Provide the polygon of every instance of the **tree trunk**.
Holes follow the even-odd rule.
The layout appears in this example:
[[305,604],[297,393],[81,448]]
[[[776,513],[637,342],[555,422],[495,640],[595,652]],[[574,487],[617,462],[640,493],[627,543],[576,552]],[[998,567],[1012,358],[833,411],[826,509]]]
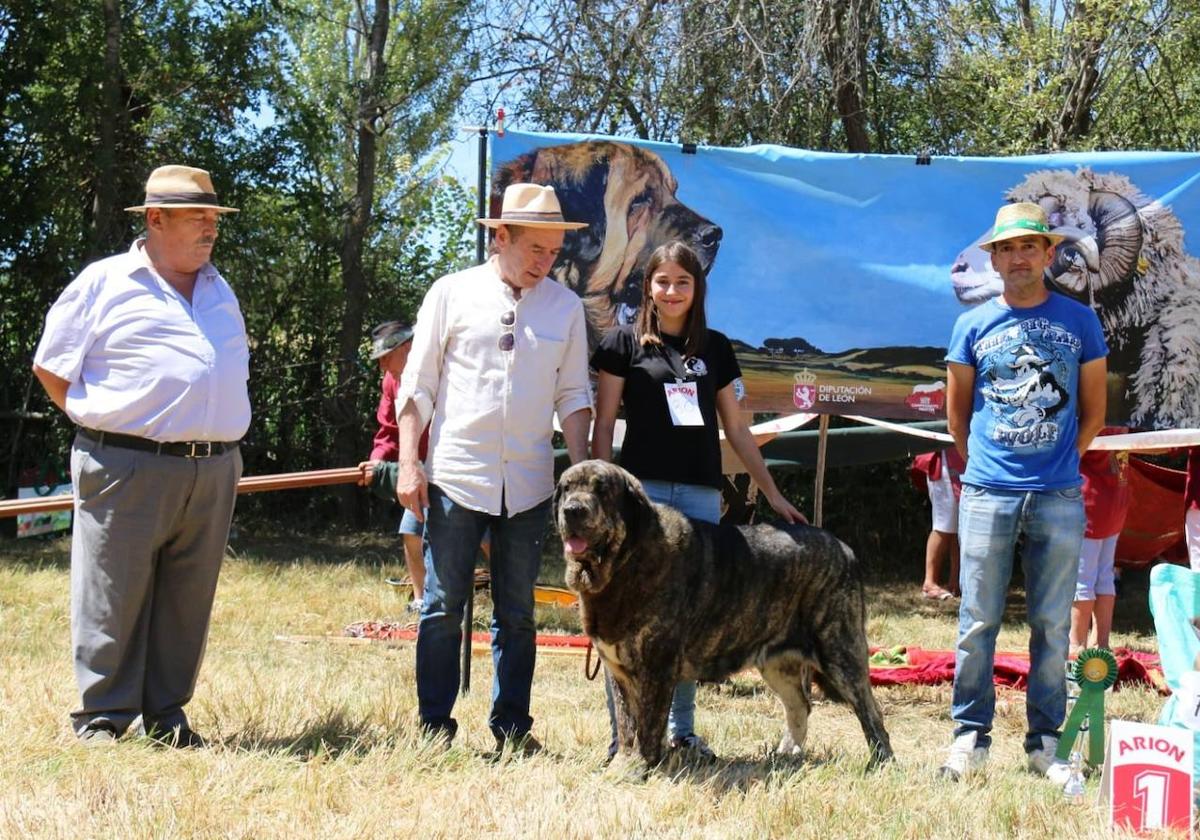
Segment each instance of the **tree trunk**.
[[843,126],[848,152],[865,153],[872,150],[868,127],[868,114],[865,102],[865,65],[867,40],[871,29],[870,2],[847,2],[843,0],[822,0],[818,10],[820,49],[830,75],[834,104]]
[[1092,129],[1092,106],[1100,88],[1099,59],[1104,40],[1093,37],[1080,37],[1080,33],[1091,33],[1104,30],[1096,19],[1097,13],[1090,3],[1080,0],[1075,7],[1072,21],[1078,25],[1068,45],[1063,68],[1066,75],[1063,100],[1056,129],[1055,148],[1062,148],[1087,135]]
[[[366,77],[359,91],[356,126],[357,160],[355,192],[348,208],[340,256],[342,283],[345,301],[339,338],[337,385],[333,406],[338,463],[347,467],[361,459],[357,390],[354,383],[362,362],[359,355],[368,292],[363,263],[363,249],[373,210],[378,144],[376,119],[383,111],[381,92],[386,67],[384,55],[390,20],[390,0],[376,0],[371,24],[366,56]],[[343,504],[343,509],[360,528],[365,522],[366,509],[364,496],[349,489],[342,501],[353,500],[348,508]]]
[[100,85],[100,106],[98,118],[98,140],[95,153],[95,170],[93,174],[93,201],[89,234],[87,263],[113,251],[118,244],[120,226],[117,214],[118,189],[123,180],[117,171],[116,146],[117,125],[122,109],[120,97],[121,69],[120,54],[121,32],[121,14],[119,0],[102,0],[105,25],[105,43],[103,73]]

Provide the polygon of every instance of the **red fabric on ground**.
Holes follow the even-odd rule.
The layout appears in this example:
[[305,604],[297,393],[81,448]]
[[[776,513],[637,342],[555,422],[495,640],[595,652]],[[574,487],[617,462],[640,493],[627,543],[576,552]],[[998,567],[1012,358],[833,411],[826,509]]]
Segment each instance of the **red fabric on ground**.
[[[952,682],[954,673],[954,651],[928,651],[919,646],[904,647],[904,656],[908,664],[903,666],[870,666],[869,676],[872,686],[912,684],[932,685]],[[1117,647],[1113,652],[1118,664],[1117,689],[1131,684],[1146,684],[1156,688],[1161,693],[1168,693],[1157,655]],[[1025,690],[1028,678],[1029,664],[1028,654],[997,652],[994,662],[994,681],[996,685]],[[417,633],[413,626],[394,622],[363,621],[347,626],[343,634],[352,637],[396,641],[415,641]],[[538,634],[535,641],[539,647],[575,648],[586,649],[590,643],[588,637],[551,634]],[[490,644],[490,633],[474,632],[471,641],[477,644]],[[880,648],[872,648],[872,654]]]
[[[870,681],[873,686],[912,684],[931,685],[952,682],[954,673],[954,651],[932,651],[909,646],[906,650],[907,666],[871,666]],[[1117,688],[1127,685],[1142,683],[1152,686],[1162,692],[1165,686],[1157,655],[1119,648],[1113,651],[1118,664]],[[996,685],[1025,690],[1028,678],[1029,662],[1027,654],[998,652],[994,657],[994,681]]]

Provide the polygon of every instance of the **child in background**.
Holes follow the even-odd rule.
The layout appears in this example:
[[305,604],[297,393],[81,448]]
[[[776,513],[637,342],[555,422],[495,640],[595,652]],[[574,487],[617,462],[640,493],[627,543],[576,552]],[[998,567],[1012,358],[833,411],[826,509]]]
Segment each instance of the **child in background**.
[[[1087,525],[1080,552],[1076,592],[1071,614],[1070,653],[1073,657],[1088,646],[1089,629],[1094,629],[1091,645],[1108,649],[1115,599],[1114,572],[1116,546],[1131,503],[1128,475],[1128,451],[1091,451],[1083,454],[1080,462]],[[1100,435],[1123,433],[1125,429],[1105,429]]]
[[[932,525],[926,545],[925,574],[921,594],[927,599],[946,600],[959,594],[958,502],[961,491],[961,475],[966,465],[956,448],[952,446],[939,451],[923,454],[914,459],[910,472],[915,479],[923,476],[932,511]],[[948,564],[948,571],[945,588],[940,582],[941,574]]]

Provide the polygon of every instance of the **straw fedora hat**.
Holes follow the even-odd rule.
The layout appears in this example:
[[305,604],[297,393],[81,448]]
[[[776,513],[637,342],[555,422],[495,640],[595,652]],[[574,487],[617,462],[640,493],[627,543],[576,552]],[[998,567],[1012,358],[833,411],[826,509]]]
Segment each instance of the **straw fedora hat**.
[[140,212],[152,208],[198,208],[215,210],[219,213],[239,212],[237,208],[225,207],[218,204],[217,197],[209,173],[201,169],[178,165],[166,165],[157,168],[151,173],[146,183],[144,204],[125,208],[128,212]]
[[504,192],[500,217],[476,219],[479,224],[493,229],[502,226],[520,226],[547,229],[574,230],[587,227],[587,223],[569,222],[564,219],[558,199],[553,187],[527,183],[515,183],[508,186]]
[[1003,205],[997,212],[991,237],[979,245],[983,249],[990,252],[995,243],[1009,239],[1032,235],[1038,235],[1047,238],[1052,245],[1056,245],[1066,237],[1052,233],[1044,210],[1037,204],[1028,201]]

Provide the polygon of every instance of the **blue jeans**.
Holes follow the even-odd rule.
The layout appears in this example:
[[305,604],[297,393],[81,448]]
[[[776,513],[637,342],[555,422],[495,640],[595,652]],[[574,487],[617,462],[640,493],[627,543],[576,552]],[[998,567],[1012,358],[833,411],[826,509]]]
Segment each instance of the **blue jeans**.
[[[714,523],[719,522],[721,513],[721,495],[719,490],[708,486],[653,480],[642,480],[642,486],[651,501],[673,507],[688,517],[696,520]],[[672,739],[685,737],[694,734],[695,701],[697,688],[694,680],[676,684],[668,719],[668,737]],[[611,678],[606,669],[605,674],[606,701],[609,714],[611,735],[610,754],[616,754],[616,725]]]
[[461,623],[467,598],[473,597],[475,561],[483,533],[491,528],[491,594],[493,602],[492,637],[494,676],[489,727],[496,736],[519,737],[531,731],[530,696],[536,653],[534,610],[534,587],[540,570],[541,552],[551,504],[549,499],[531,509],[508,518],[503,507],[498,517],[456,505],[437,485],[430,485],[425,547],[426,587],[417,640],[416,667],[419,712],[423,728],[454,733],[458,727],[451,714],[456,698],[460,674]]
[[995,696],[993,677],[995,642],[1002,621],[1018,535],[1024,534],[1022,561],[1026,591],[1027,621],[1030,627],[1026,751],[1041,748],[1041,735],[1057,736],[1065,714],[1066,693],[1064,665],[1068,651],[1070,612],[1074,594],[1079,552],[1086,522],[1080,488],[1040,492],[994,489],[964,484],[960,498],[959,519],[961,604],[951,714],[956,725],[955,736],[971,731],[979,732],[977,746],[988,746],[994,714]]

